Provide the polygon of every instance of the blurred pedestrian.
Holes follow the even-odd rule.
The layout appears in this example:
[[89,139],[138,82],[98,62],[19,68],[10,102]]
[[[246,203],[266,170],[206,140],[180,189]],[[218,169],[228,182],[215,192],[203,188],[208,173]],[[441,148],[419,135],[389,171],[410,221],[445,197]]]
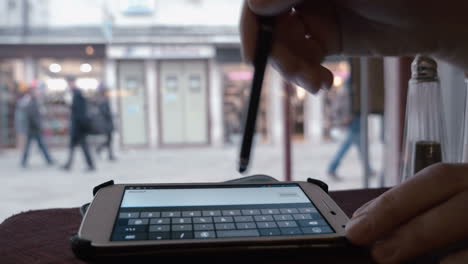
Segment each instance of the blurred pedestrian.
[[43,140],[42,133],[42,120],[41,113],[37,97],[38,97],[36,87],[31,87],[28,93],[21,98],[18,103],[20,120],[15,120],[21,124],[16,124],[23,127],[21,128],[25,130],[26,138],[26,142],[24,146],[21,164],[23,168],[27,168],[27,162],[29,155],[30,147],[33,140],[37,142],[40,149],[48,165],[53,165],[53,161],[50,155],[47,147]]
[[104,84],[101,83],[98,88],[97,105],[98,103],[99,112],[103,118],[104,124],[104,129],[105,141],[98,145],[97,150],[98,156],[105,147],[108,151],[108,159],[114,162],[115,158],[112,147],[114,126],[111,108],[107,92],[107,89]]
[[26,92],[22,92],[21,95],[17,101],[15,107],[15,111],[14,115],[15,121],[15,132],[17,140],[17,146],[22,149],[24,147],[26,140],[27,134],[26,136],[27,131],[26,124],[26,106],[30,99],[30,96],[27,91]]
[[355,112],[346,122],[348,131],[346,137],[340,146],[334,157],[329,165],[328,170],[328,175],[331,179],[336,180],[342,180],[336,173],[337,170],[342,160],[353,144],[357,147],[361,160],[364,164],[364,167],[370,175],[374,175],[374,172],[370,165],[368,160],[363,159],[362,155],[361,142],[361,133],[360,135],[361,127],[361,120],[359,114]]
[[69,150],[69,154],[68,159],[66,163],[63,167],[64,170],[70,170],[73,162],[74,155],[74,151],[77,146],[80,146],[82,150],[88,167],[87,168],[88,171],[94,171],[95,167],[89,148],[87,141],[87,132],[90,125],[89,119],[87,115],[87,103],[79,88],[75,85],[76,78],[73,76],[67,76],[66,78],[68,86],[72,93],[72,101],[70,117],[70,124],[69,129],[70,137]]

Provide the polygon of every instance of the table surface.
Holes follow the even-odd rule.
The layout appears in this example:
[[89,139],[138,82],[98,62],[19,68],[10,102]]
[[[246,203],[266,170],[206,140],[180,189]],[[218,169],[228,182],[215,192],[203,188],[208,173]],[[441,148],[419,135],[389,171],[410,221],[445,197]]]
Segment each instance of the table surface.
[[[68,208],[66,209],[56,209],[38,210],[26,212],[13,216],[5,220],[0,226],[0,262],[4,264],[9,263],[84,263],[73,255],[70,246],[70,238],[73,233],[77,232],[81,219],[80,213],[78,208]],[[351,215],[359,206],[383,193],[387,189],[369,189],[365,190],[356,190],[331,192],[330,195],[343,210],[346,214]],[[344,263],[340,256],[319,256],[320,263]],[[310,256],[294,256],[294,263],[310,263],[311,257],[318,258]],[[346,263],[371,263],[368,257],[362,256],[355,260],[346,259]],[[269,263],[284,263],[284,260],[272,259]]]
[[[81,216],[78,208],[68,208],[64,209],[56,209],[38,210],[21,213],[5,220],[0,226],[0,263],[4,264],[39,263],[46,263],[75,264],[84,263],[73,255],[70,245],[70,238],[72,234],[77,232],[81,221]],[[211,261],[202,258],[201,263],[240,263],[244,264],[251,263],[269,263],[273,264],[288,263],[326,263],[331,264],[338,263],[355,264],[374,263],[365,251],[350,255],[342,255],[324,250],[323,254],[315,252],[303,252],[291,255],[269,257],[264,255],[256,258],[250,254],[231,256],[223,256],[219,259]],[[331,192],[330,195],[343,210],[349,216],[363,204],[385,192],[388,189],[366,189],[364,190],[355,190]],[[437,258],[429,256],[410,262],[414,264],[427,264],[438,263]],[[143,261],[133,261],[130,263],[140,263]],[[155,263],[153,258],[150,263]],[[166,261],[159,259],[161,263]]]

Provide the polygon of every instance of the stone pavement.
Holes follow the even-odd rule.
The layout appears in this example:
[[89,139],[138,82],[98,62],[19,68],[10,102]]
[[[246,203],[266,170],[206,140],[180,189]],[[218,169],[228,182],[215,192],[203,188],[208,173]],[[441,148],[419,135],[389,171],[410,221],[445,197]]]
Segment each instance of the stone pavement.
[[[25,169],[19,167],[19,151],[9,150],[0,152],[0,180],[2,184],[0,215],[0,222],[13,214],[33,209],[68,207],[76,207],[92,200],[92,188],[105,181],[112,179],[117,183],[169,183],[192,182],[218,182],[238,178],[243,176],[236,172],[237,147],[218,147],[163,149],[131,150],[117,152],[118,161],[110,162],[103,158],[97,158],[97,172],[85,172],[84,157],[79,149],[75,155],[75,163],[73,169],[69,172],[60,170],[58,166],[52,167],[47,167],[38,152],[36,146],[32,148],[30,166]],[[329,184],[331,190],[362,188],[362,171],[356,148],[352,148],[341,164],[338,173],[344,180],[340,182],[331,181],[326,175],[326,166],[336,150],[339,143],[307,143],[301,142],[293,144],[293,180],[301,181],[311,177],[323,180]],[[248,175],[260,173],[272,176],[280,180],[284,180],[282,145],[258,145],[254,152],[253,159],[253,165]],[[371,162],[375,170],[380,171],[382,160],[382,145],[374,142],[371,146]],[[66,150],[53,150],[52,154],[61,165],[66,158]],[[377,186],[377,176],[371,180],[371,186]]]

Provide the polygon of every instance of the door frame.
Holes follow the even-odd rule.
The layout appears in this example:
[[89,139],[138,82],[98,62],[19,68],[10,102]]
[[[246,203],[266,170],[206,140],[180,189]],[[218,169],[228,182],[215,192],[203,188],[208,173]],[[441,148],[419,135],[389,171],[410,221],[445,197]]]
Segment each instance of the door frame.
[[[117,83],[118,98],[117,102],[119,115],[119,123],[118,125],[120,134],[119,137],[119,144],[122,149],[127,149],[131,148],[138,149],[147,148],[150,146],[149,127],[148,98],[147,84],[146,75],[146,60],[128,59],[117,59],[116,62],[116,68],[115,66],[116,71]],[[143,84],[144,106],[143,110],[145,115],[144,121],[145,137],[146,144],[124,144],[123,139],[124,132],[123,128],[122,113],[122,105],[120,93],[122,89],[120,83],[120,77],[119,73],[121,62],[143,62]]]
[[[210,70],[210,66],[209,59],[199,58],[201,59],[193,58],[187,59],[165,59],[157,60],[156,66],[157,86],[157,116],[158,138],[158,147],[165,148],[173,148],[196,147],[206,147],[211,146],[212,142],[211,127],[212,127],[211,114],[210,89],[211,90]],[[161,64],[166,61],[185,62],[195,61],[199,61],[203,63],[205,68],[206,88],[206,98],[207,106],[206,111],[207,141],[204,143],[184,143],[168,144],[163,142],[162,115],[162,90],[162,83]]]

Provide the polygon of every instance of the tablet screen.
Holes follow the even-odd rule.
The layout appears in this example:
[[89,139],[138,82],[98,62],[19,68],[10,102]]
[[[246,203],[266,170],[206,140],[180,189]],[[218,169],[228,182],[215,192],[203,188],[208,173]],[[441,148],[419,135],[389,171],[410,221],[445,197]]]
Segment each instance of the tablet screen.
[[162,240],[247,237],[305,235],[335,233],[331,227],[298,185],[294,184],[272,185],[185,187],[126,187],[113,230],[111,240],[116,241],[139,240]]

